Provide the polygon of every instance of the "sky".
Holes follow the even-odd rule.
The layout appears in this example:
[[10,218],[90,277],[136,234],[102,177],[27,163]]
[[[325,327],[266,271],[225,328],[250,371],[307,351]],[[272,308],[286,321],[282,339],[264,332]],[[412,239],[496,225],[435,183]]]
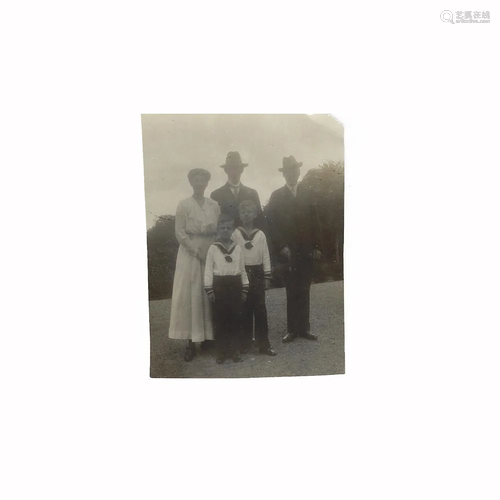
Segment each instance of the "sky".
[[143,145],[147,228],[153,226],[157,216],[175,213],[178,202],[190,196],[192,192],[186,174],[193,168],[203,168],[213,174],[204,196],[209,197],[211,192],[226,183],[227,177],[220,165],[224,164],[228,151],[239,151],[243,162],[250,164],[244,170],[241,183],[257,190],[262,204],[266,203],[273,191],[285,184],[282,173],[278,171],[282,164],[283,157],[293,155],[297,161],[302,162],[301,177],[311,168],[316,167],[327,160],[339,160],[344,158],[344,133],[342,124],[330,115],[142,115]]

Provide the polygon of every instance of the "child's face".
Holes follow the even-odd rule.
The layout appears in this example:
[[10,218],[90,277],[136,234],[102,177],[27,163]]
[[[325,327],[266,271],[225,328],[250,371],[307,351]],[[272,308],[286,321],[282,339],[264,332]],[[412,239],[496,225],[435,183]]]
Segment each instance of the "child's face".
[[240,218],[243,223],[247,223],[252,221],[255,220],[256,216],[256,211],[253,207],[249,207],[245,206],[240,208],[239,212]]
[[218,225],[217,234],[220,240],[224,241],[228,241],[230,238],[234,230],[234,226],[233,222],[224,222]]

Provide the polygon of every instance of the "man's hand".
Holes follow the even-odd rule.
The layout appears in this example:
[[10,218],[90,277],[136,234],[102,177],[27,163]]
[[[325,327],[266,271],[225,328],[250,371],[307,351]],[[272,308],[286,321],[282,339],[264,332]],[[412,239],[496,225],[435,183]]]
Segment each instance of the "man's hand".
[[286,259],[290,261],[291,259],[291,253],[289,248],[288,247],[284,247],[281,251],[280,254],[285,257],[286,257]]
[[215,301],[215,295],[214,293],[210,293],[209,292],[208,297],[210,301],[210,302],[214,303]]
[[314,251],[313,249],[313,259],[317,261],[321,259],[322,255],[322,252],[319,250],[315,249]]
[[243,292],[242,291],[241,298],[242,302],[246,302],[247,297],[247,293]]
[[269,290],[271,286],[271,279],[269,278],[265,278],[265,282],[264,286],[265,290]]

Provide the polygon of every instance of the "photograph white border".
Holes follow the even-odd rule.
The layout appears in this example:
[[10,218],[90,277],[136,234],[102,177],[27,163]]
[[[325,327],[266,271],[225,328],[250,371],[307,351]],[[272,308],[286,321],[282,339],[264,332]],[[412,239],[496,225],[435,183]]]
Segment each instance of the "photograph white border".
[[[497,58],[499,14],[492,3],[473,0],[463,8],[491,11],[491,24],[451,25],[439,19],[442,9],[457,10],[457,1],[441,6],[429,1],[416,5],[397,2],[311,2],[306,6],[280,2],[163,4],[147,3],[55,7],[24,2],[7,7],[5,33],[10,48],[6,57],[3,164],[7,172],[2,202],[6,236],[3,279],[7,292],[1,369],[4,376],[4,498],[142,498],[167,497],[318,498],[498,498],[498,319],[496,309],[498,277],[497,118],[499,114]],[[145,215],[140,115],[144,113],[330,113],[344,123],[346,197],[345,274],[346,374],[338,376],[244,380],[150,380]]]

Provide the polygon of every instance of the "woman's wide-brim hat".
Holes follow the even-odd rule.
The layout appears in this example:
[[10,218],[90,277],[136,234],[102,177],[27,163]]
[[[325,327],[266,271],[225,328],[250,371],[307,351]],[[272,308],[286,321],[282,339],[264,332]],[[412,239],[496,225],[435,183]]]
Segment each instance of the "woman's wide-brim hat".
[[240,154],[236,151],[231,151],[227,154],[226,159],[226,163],[222,165],[220,165],[221,168],[234,167],[245,167],[249,165],[246,163],[242,163]]
[[297,162],[293,155],[289,157],[284,157],[283,160],[283,167],[278,169],[278,171],[282,172],[283,170],[292,168],[296,167],[300,168],[303,164],[303,162]]

